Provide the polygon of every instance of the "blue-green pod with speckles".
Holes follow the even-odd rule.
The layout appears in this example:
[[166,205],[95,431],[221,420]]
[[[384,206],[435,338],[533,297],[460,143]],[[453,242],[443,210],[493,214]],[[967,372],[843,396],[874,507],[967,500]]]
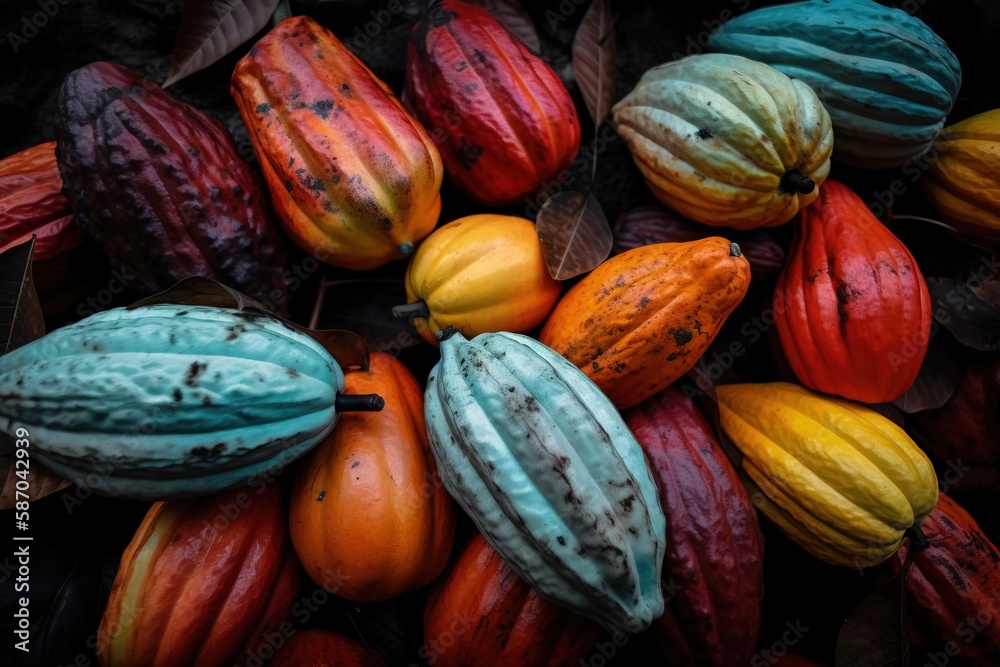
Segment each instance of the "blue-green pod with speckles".
[[793,79],[800,79],[813,88],[830,114],[834,132],[834,158],[852,166],[871,169],[897,166],[927,149],[935,139],[954,103],[961,84],[961,69],[957,58],[944,41],[921,20],[897,9],[869,0],[808,0],[758,9],[728,21],[712,36],[712,50],[742,56],[768,64]]
[[29,432],[31,457],[77,484],[103,495],[150,500],[159,500],[212,493],[276,476],[283,466],[305,453],[331,431],[338,417],[334,401],[344,387],[344,375],[339,365],[321,344],[270,316],[222,308],[160,304],[128,310],[120,308],[102,312],[60,329],[0,357],[0,431],[12,433],[21,426]]
[[601,624],[607,629],[635,633],[647,628],[665,610],[660,578],[665,546],[665,521],[655,485],[641,449],[612,403],[584,373],[551,349],[529,337],[507,333],[486,333],[469,340],[457,333],[441,343],[441,361],[431,370],[425,394],[425,411],[430,443],[444,484],[507,564],[545,597]]

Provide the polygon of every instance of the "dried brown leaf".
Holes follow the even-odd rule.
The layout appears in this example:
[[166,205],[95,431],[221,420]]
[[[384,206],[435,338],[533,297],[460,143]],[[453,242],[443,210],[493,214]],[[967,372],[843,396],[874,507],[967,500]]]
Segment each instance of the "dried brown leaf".
[[579,87],[595,126],[600,125],[608,114],[614,100],[615,60],[616,45],[614,30],[614,21],[609,0],[594,0],[583,18],[574,38],[572,49],[572,58],[574,77]]
[[537,216],[536,226],[549,274],[557,280],[565,280],[593,270],[610,255],[613,240],[610,226],[597,200],[591,195],[573,191],[563,191],[552,196],[543,204]]
[[175,43],[170,71],[162,86],[167,87],[193,73],[205,68],[219,60],[252,37],[265,26],[280,0],[215,0],[208,2],[201,0],[185,0]]
[[4,354],[41,337],[45,334],[44,317],[36,293],[32,277],[32,261],[34,245],[34,235],[29,240],[0,253],[0,354]]

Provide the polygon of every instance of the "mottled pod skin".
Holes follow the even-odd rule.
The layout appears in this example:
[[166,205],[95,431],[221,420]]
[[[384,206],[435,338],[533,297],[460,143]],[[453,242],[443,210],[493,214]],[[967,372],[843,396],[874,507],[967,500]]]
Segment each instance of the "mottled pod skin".
[[926,283],[913,255],[871,212],[860,197],[840,182],[827,180],[816,202],[801,213],[793,246],[775,287],[774,304],[776,328],[786,357],[799,380],[808,387],[866,403],[890,402],[903,394],[915,380],[929,344],[932,306]]
[[373,650],[365,648],[353,640],[325,630],[300,630],[287,639],[286,643],[275,653],[272,661],[268,663],[270,667],[385,667],[386,663],[380,654]]
[[277,319],[252,312],[205,306],[159,304],[130,309],[118,308],[100,312],[0,356],[0,429],[28,428],[33,455],[55,472],[102,495],[154,500],[203,495],[250,483],[301,456],[331,432],[339,415],[334,402],[344,387],[344,376],[337,362],[320,344]]
[[445,637],[447,632],[456,639],[447,647],[441,641],[435,664],[439,667],[491,667],[495,665],[516,665],[520,667],[559,667],[575,665],[589,654],[601,632],[599,626],[544,598],[512,570],[480,534],[476,534],[463,550],[454,564],[429,595],[424,614],[424,636],[429,640]]
[[559,352],[586,373],[619,408],[629,407],[660,391],[692,368],[714,339],[727,317],[743,298],[749,286],[750,266],[737,247],[719,236],[683,243],[663,243],[639,247],[608,259],[567,292],[552,311],[539,336],[539,340]]
[[665,523],[654,482],[640,447],[613,405],[582,372],[554,351],[524,334],[482,333],[470,341],[457,332],[441,343],[441,359],[430,372],[425,393],[425,412],[430,442],[444,485],[510,567],[544,596],[613,631],[633,633],[646,629],[664,611],[660,577],[665,543]]
[[[1000,578],[1000,551],[983,532],[972,516],[950,497],[941,493],[937,508],[922,521],[921,527],[929,543],[927,550],[914,552],[906,582],[915,623],[925,637],[943,643],[953,643],[959,658],[966,664],[985,667],[1000,664]],[[902,563],[906,552],[901,548],[894,560],[897,567]]]
[[129,287],[144,294],[165,290],[189,275],[213,278],[279,311],[289,297],[282,274],[285,257],[279,233],[268,217],[257,176],[237,154],[231,138],[221,123],[202,111],[175,99],[154,84],[120,66],[105,62],[96,62],[69,73],[62,84],[55,120],[57,144],[56,152],[65,194],[83,231],[96,239],[114,266],[127,267],[135,277]]
[[443,176],[440,154],[425,130],[414,120],[386,85],[331,33],[307,17],[296,16],[285,19],[264,36],[237,65],[232,77],[232,93],[252,141],[271,194],[274,209],[289,235],[306,251],[331,265],[357,270],[372,269],[409,255],[437,223],[441,205],[439,191]]
[[676,592],[668,599],[665,613],[654,622],[652,633],[660,646],[665,664],[671,667],[726,667],[751,664],[762,617],[763,595],[763,540],[755,509],[736,472],[715,437],[711,425],[691,400],[674,387],[669,387],[626,411],[623,416],[647,457],[657,485],[667,524],[667,545],[663,574],[667,590]]
[[720,409],[721,426],[743,456],[744,483],[757,509],[791,540],[816,557],[831,564],[861,569],[885,562],[900,546],[905,530],[932,511],[938,499],[937,479],[931,461],[896,423],[863,405],[816,393],[788,382],[722,385],[716,388]]
[[323,440],[298,469],[291,500],[290,521],[292,541],[306,572],[319,585],[348,600],[364,602],[389,599],[431,583],[445,567],[452,549],[457,508],[441,483],[427,439],[422,390],[407,368],[392,355],[379,351],[371,353],[369,369],[346,374],[345,392],[357,394],[377,393],[386,402],[381,412],[344,413],[332,433]]
[[784,224],[816,198],[819,189],[829,173],[833,139],[830,117],[811,87],[762,63],[727,54],[698,54],[660,65],[646,72],[631,92],[611,109],[617,130],[654,195],[668,207],[699,223],[742,230]]
[[513,204],[533,193],[542,183],[555,179],[571,165],[580,145],[580,126],[575,107],[559,76],[542,59],[480,7],[457,0],[445,0],[430,7],[414,29],[408,49],[404,100],[439,145],[448,175],[469,197],[486,206]]
[[[97,635],[97,652],[101,667],[224,667],[242,661],[262,643],[262,634],[275,632],[288,615],[299,587],[298,563],[289,541],[284,497],[279,485],[260,483],[221,494],[193,499],[154,503],[125,551]],[[234,519],[230,508],[239,508]]]

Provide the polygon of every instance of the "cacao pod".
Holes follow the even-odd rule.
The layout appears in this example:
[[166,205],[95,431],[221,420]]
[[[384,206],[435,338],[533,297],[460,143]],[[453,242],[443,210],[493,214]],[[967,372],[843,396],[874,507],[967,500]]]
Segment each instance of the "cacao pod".
[[277,215],[292,238],[309,253],[331,265],[358,270],[372,269],[407,256],[436,225],[441,206],[439,191],[443,174],[439,152],[420,124],[408,114],[391,90],[330,32],[306,16],[295,16],[285,19],[264,36],[237,65],[232,77],[232,93],[263,169]]
[[225,126],[209,115],[171,97],[159,87],[120,66],[105,62],[96,62],[71,72],[62,83],[56,115],[57,159],[65,193],[84,232],[95,238],[114,266],[126,267],[135,276],[130,288],[146,294],[164,290],[188,276],[207,276],[250,296],[278,312],[287,305],[288,293],[282,274],[285,256],[280,236],[267,215],[256,175],[239,157]]
[[373,650],[363,647],[356,642],[340,635],[324,630],[301,630],[290,637],[287,641],[274,655],[268,667],[386,667],[386,663],[382,656]]

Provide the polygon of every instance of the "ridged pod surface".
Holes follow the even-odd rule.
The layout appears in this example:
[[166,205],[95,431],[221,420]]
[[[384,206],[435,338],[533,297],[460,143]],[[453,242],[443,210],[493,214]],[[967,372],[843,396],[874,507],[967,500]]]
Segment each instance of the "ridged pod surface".
[[270,667],[385,667],[386,663],[380,654],[373,650],[366,648],[346,637],[324,630],[300,630],[287,639],[286,643],[275,653],[272,661],[268,663]]
[[271,193],[272,204],[287,233],[304,249],[330,265],[366,271],[408,256],[437,223],[441,205],[439,190],[444,175],[439,152],[424,129],[403,107],[391,90],[330,32],[308,17],[295,16],[285,19],[264,36],[234,68],[231,91],[250,136]]
[[385,352],[372,352],[368,370],[347,373],[344,392],[354,394],[376,393],[386,401],[382,411],[343,414],[331,434],[321,442],[299,466],[292,492],[290,515],[291,536],[297,553],[309,576],[319,585],[348,600],[366,602],[393,598],[431,583],[446,566],[452,549],[457,509],[441,483],[427,439],[421,387],[401,362]]
[[[460,554],[454,564],[429,595],[424,614],[424,637],[440,644],[442,650],[435,651],[437,667],[492,667],[496,665],[516,665],[520,667],[560,667],[577,664],[590,653],[601,631],[599,626],[544,598],[515,573],[481,535],[476,534]],[[454,639],[451,645],[444,645],[449,632]]]
[[675,387],[670,387],[624,412],[625,421],[643,449],[656,480],[667,525],[667,548],[662,572],[666,587],[675,593],[668,600],[665,613],[654,622],[652,633],[662,652],[663,663],[671,667],[726,667],[750,664],[756,649],[764,596],[763,575],[763,540],[755,509],[737,474],[716,439],[711,426],[691,400]]
[[561,295],[561,284],[549,275],[534,223],[523,218],[490,214],[477,214],[456,220],[437,229],[420,245],[406,270],[405,285],[408,302],[423,301],[428,317],[414,317],[414,324],[425,340],[437,346],[436,332],[451,327],[470,338],[482,333],[500,331],[527,333],[543,322]]
[[103,495],[155,500],[212,493],[243,484],[304,454],[330,432],[336,421],[335,398],[344,388],[344,376],[338,364],[318,342],[271,317],[250,312],[211,307],[159,304],[129,310],[120,308],[104,311],[53,332],[0,357],[0,428],[24,427],[30,432],[33,456],[58,473]]
[[944,41],[921,20],[900,8],[890,7],[871,0],[809,0],[758,9],[738,16],[713,33],[711,49],[763,62],[813,88],[829,113],[835,134],[834,155],[837,160],[858,168],[877,169],[897,166],[927,149],[936,137],[957,96],[961,81],[960,62]]
[[[962,663],[985,667],[1000,664],[1000,617],[996,612],[1000,607],[1000,551],[983,532],[972,516],[950,497],[942,493],[937,506],[920,525],[930,545],[926,550],[914,552],[906,581],[915,623],[926,637],[954,645]],[[901,565],[906,552],[902,548],[895,557],[895,565]]]
[[261,635],[275,633],[288,615],[299,588],[299,568],[287,534],[286,509],[280,485],[258,482],[254,485],[196,499],[154,503],[125,551],[95,641],[101,667],[221,667],[240,663],[266,641]]
[[629,407],[660,391],[692,368],[714,339],[727,317],[743,298],[749,286],[750,266],[737,247],[721,237],[710,237],[699,241],[656,244],[639,247],[606,260],[565,294],[550,315],[539,336],[540,341],[560,353],[585,372],[619,408]]
[[915,381],[929,343],[933,307],[926,284],[917,262],[905,245],[873,215],[861,198],[843,184],[828,179],[817,200],[801,213],[786,264],[776,283],[773,303],[776,327],[784,353],[799,380],[810,388],[866,403],[890,402],[900,397]]
[[188,276],[207,276],[279,310],[289,297],[282,274],[285,258],[281,238],[268,216],[258,179],[248,165],[240,159],[225,127],[211,116],[170,96],[155,84],[117,65],[98,61],[69,73],[62,84],[55,121],[57,142],[56,153],[65,193],[84,232],[96,239],[114,266],[127,267],[135,277],[128,287],[145,294],[161,291]]
[[995,186],[1000,177],[1000,108],[977,115],[944,128],[928,155],[935,158],[921,180],[924,195],[944,220],[966,233],[978,236],[995,236],[1000,233],[1000,192]]
[[663,515],[654,483],[640,447],[609,400],[576,367],[538,341],[519,334],[486,333],[469,341],[457,333],[441,343],[441,359],[430,372],[425,393],[425,409],[430,442],[445,486],[511,568],[542,595],[611,630],[634,633],[643,630],[664,611],[660,579],[665,543]]
[[831,564],[857,568],[873,566],[888,559],[899,547],[905,530],[928,514],[938,501],[937,479],[931,462],[898,425],[880,414],[855,403],[821,395],[797,385],[779,382],[760,384],[736,384],[717,387],[722,428],[743,455],[742,466],[748,477],[747,488],[756,506],[783,533],[814,556]]
[[725,54],[697,54],[655,67],[646,72],[632,91],[611,110],[617,130],[654,195],[666,206],[699,223],[742,230],[783,224],[814,200],[829,171],[833,137],[830,118],[811,87],[761,63]]
[[569,168],[580,145],[580,125],[572,99],[555,71],[549,65],[482,8],[456,0],[445,0],[430,7],[413,31],[408,50],[404,100],[438,143],[449,177],[476,202],[488,206],[513,204],[533,193],[544,182],[558,179],[560,172]]

